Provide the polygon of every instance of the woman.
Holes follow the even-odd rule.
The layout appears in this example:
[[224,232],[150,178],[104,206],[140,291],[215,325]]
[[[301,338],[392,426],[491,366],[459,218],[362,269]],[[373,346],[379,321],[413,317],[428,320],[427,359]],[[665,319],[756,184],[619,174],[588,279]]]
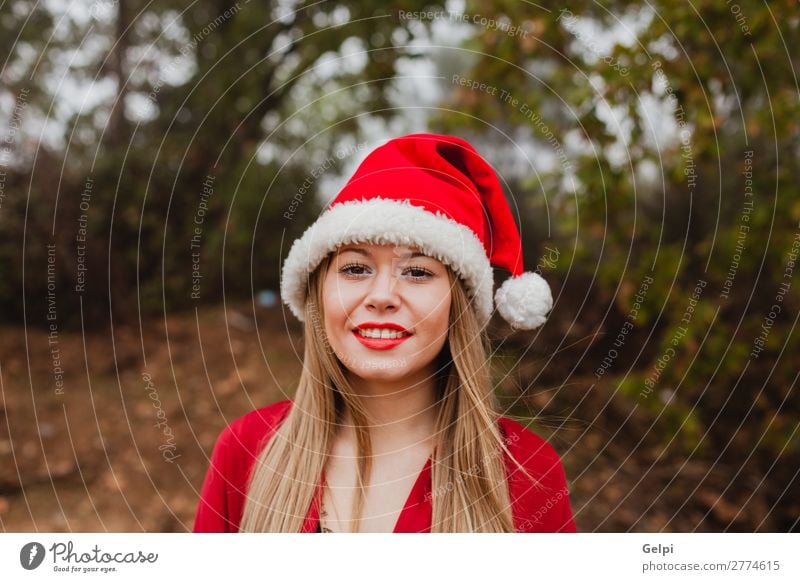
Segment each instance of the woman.
[[519,234],[495,173],[470,144],[460,138],[430,134],[415,134],[394,139],[370,153],[323,215],[293,245],[282,269],[281,298],[304,324],[304,365],[294,401],[284,401],[252,412],[231,423],[218,439],[202,489],[194,531],[349,532],[538,532],[575,531],[564,473],[558,454],[545,441],[513,420],[498,415],[493,397],[485,329],[492,312],[493,266],[507,269],[512,275],[495,294],[499,313],[516,328],[533,329],[541,325],[553,304],[548,284],[536,273],[523,273]]

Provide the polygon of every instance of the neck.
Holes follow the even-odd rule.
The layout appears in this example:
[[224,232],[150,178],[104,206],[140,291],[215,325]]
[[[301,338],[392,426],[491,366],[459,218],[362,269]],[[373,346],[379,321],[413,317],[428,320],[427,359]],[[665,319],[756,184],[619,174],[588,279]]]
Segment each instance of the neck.
[[[353,375],[349,378],[351,386],[368,414],[370,421],[369,429],[374,453],[388,452],[408,447],[421,446],[428,447],[432,443],[438,411],[436,400],[436,383],[431,374],[426,373],[417,378],[408,378],[398,381],[367,380]],[[345,415],[345,433],[354,439],[354,431],[352,427],[352,418],[348,410]]]

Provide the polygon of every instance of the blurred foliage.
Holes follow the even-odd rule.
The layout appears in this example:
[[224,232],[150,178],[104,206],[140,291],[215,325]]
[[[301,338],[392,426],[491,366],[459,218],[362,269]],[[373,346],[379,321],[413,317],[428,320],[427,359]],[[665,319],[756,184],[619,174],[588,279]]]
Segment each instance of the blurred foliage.
[[[325,166],[326,174],[341,172],[360,140],[359,113],[375,110],[374,117],[392,116],[388,96],[398,58],[416,58],[402,43],[412,35],[392,3],[360,1],[293,3],[200,0],[192,3],[96,0],[65,14],[35,2],[15,2],[0,18],[0,47],[5,63],[0,94],[9,101],[25,96],[25,116],[47,125],[52,140],[13,144],[18,160],[6,168],[6,196],[0,216],[0,269],[4,274],[0,295],[0,309],[12,320],[22,320],[24,298],[28,298],[28,325],[46,325],[46,244],[56,245],[56,302],[59,323],[98,327],[112,315],[116,321],[135,321],[142,315],[185,309],[226,297],[250,297],[252,289],[278,288],[281,261],[291,243],[318,212],[319,180],[310,176],[313,169]],[[93,185],[87,213],[86,286],[76,293],[80,202],[88,179]],[[78,112],[59,125],[57,114],[69,104]],[[417,10],[430,2],[403,1],[403,9]],[[199,272],[199,299],[192,299],[193,275]],[[207,179],[214,193],[203,197]],[[198,245],[191,247],[200,219]],[[308,180],[294,207],[291,202]],[[76,86],[61,86],[68,77]]]
[[[525,30],[525,35],[479,26],[467,46],[478,55],[466,76],[497,91],[452,85],[447,106],[459,115],[443,114],[436,120],[439,130],[468,132],[502,147],[511,139],[534,159],[544,152],[557,159],[559,145],[569,154],[530,178],[512,183],[511,193],[522,209],[521,223],[542,222],[539,212],[548,211],[554,226],[547,239],[527,242],[529,269],[548,243],[574,259],[559,262],[553,278],[596,299],[553,315],[594,324],[599,333],[582,360],[593,366],[609,353],[645,276],[654,277],[619,357],[596,384],[614,394],[619,391],[655,419],[651,434],[676,454],[703,454],[723,462],[747,450],[765,453],[759,470],[775,479],[774,499],[794,481],[794,469],[769,465],[776,456],[798,459],[800,402],[796,389],[799,334],[793,332],[800,303],[796,269],[791,272],[791,246],[800,234],[799,168],[800,106],[796,73],[800,59],[800,15],[793,0],[770,2],[681,2],[575,1],[554,9],[512,0],[493,3],[467,1],[466,14],[483,14]],[[760,356],[750,356],[772,304],[781,304]],[[668,349],[675,349],[647,397],[643,387]],[[687,322],[682,322],[700,280],[707,282]],[[778,298],[781,282],[793,285],[781,302]],[[747,154],[752,151],[752,172],[745,175]],[[752,197],[745,196],[746,179],[752,179]]]

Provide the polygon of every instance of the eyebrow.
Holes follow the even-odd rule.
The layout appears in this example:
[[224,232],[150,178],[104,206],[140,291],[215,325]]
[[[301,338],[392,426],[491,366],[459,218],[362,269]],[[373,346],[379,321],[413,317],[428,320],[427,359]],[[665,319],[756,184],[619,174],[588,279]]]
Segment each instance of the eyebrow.
[[[371,253],[366,249],[350,247],[346,247],[339,250],[339,254],[348,251],[357,253],[367,257],[372,257]],[[421,252],[413,252],[409,254],[404,254],[401,256],[409,258],[424,257],[429,257]]]

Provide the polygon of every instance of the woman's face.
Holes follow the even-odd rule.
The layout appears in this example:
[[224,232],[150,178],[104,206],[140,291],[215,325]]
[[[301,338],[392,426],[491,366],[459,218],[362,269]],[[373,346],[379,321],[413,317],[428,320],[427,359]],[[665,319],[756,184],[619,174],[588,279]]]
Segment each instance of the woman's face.
[[435,372],[435,359],[447,339],[451,298],[450,282],[445,265],[433,258],[425,256],[412,247],[388,245],[354,244],[342,246],[334,252],[328,269],[324,276],[322,294],[325,330],[332,349],[348,371],[363,379],[387,381],[418,378],[423,381]]

